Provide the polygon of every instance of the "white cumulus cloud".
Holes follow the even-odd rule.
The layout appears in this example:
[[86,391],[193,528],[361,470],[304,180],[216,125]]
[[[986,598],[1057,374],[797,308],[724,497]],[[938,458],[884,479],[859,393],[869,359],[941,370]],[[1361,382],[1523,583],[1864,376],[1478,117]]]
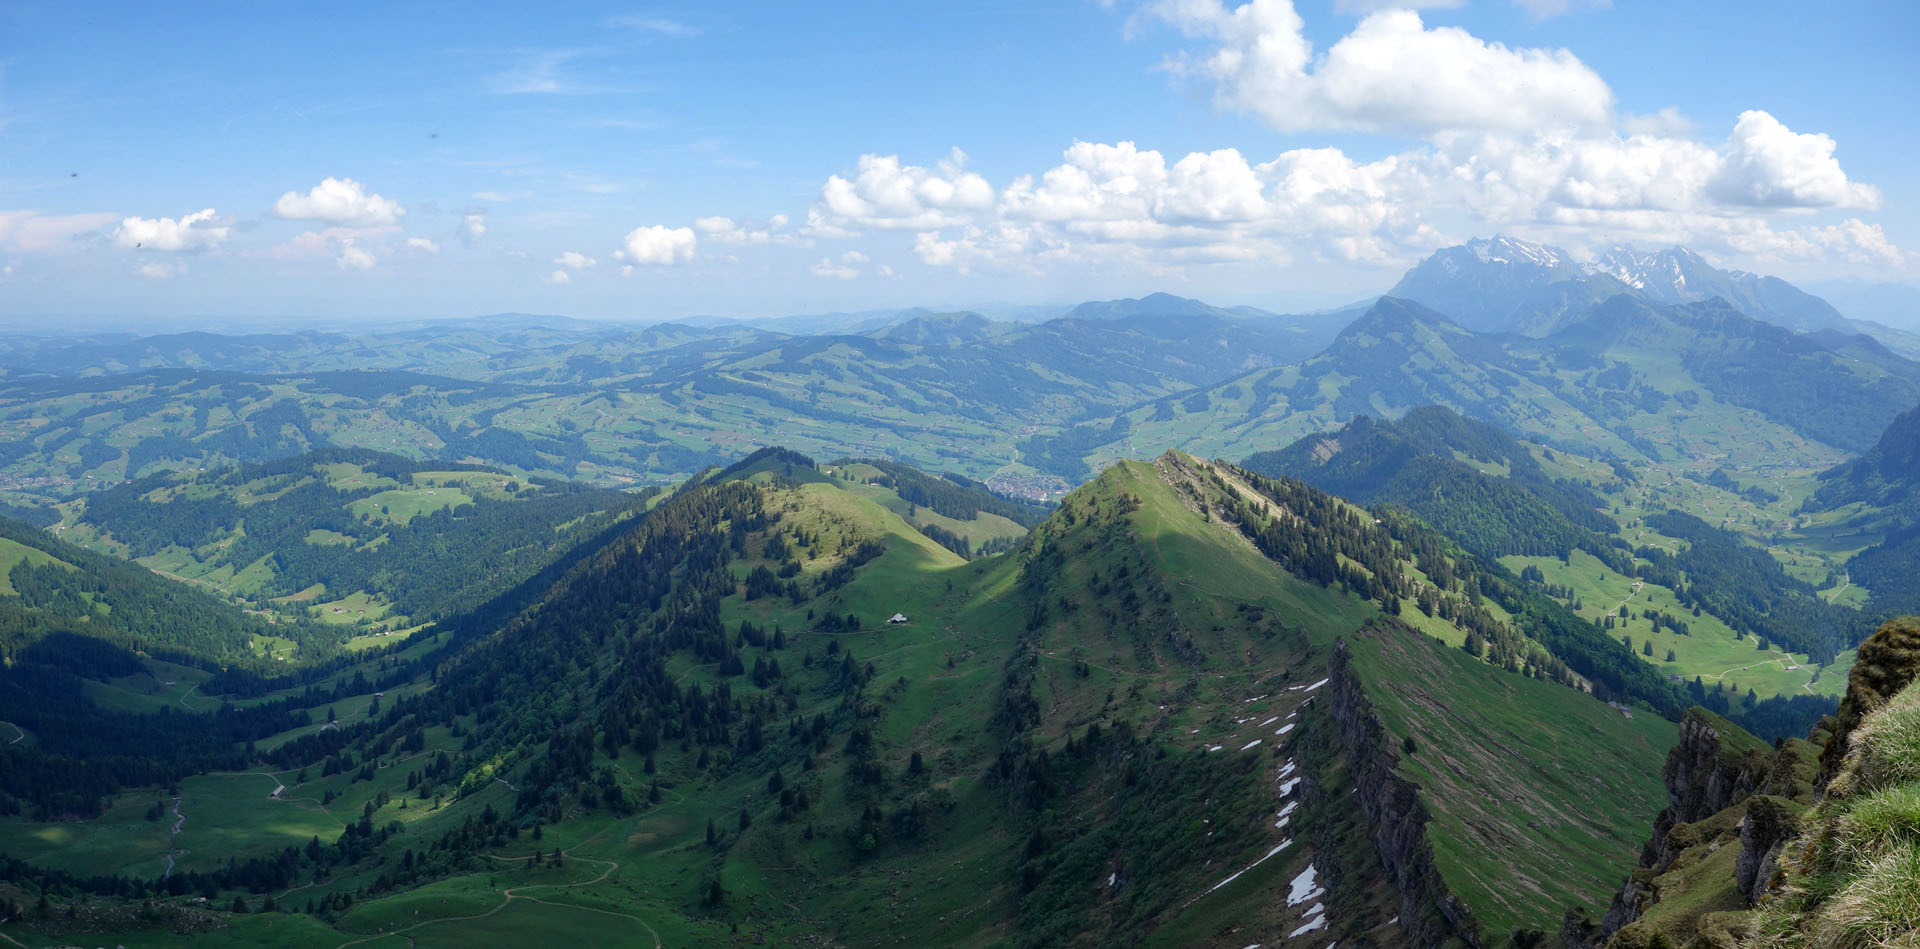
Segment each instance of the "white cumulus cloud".
[[1282,131],[1345,129],[1423,135],[1449,130],[1498,130],[1518,133],[1550,128],[1597,128],[1609,125],[1614,95],[1602,78],[1569,51],[1517,48],[1485,41],[1457,27],[1427,28],[1413,9],[1385,9],[1368,15],[1347,35],[1319,53],[1305,35],[1303,22],[1290,0],[1254,0],[1229,10],[1220,0],[1161,0],[1151,11],[1188,35],[1211,43],[1211,47],[1168,61],[1171,71],[1212,81],[1219,105],[1251,114]]
[[217,221],[215,209],[209,208],[178,218],[157,218],[125,217],[114,233],[114,241],[123,247],[163,251],[196,251],[214,248],[227,241],[231,234],[232,226]]
[[867,228],[917,230],[950,226],[992,206],[996,192],[981,175],[963,170],[967,155],[957,148],[933,168],[903,164],[897,155],[862,155],[852,180],[836,175],[829,178],[809,212],[808,229],[822,236],[845,236]]
[[574,251],[567,251],[554,259],[553,263],[565,268],[578,271],[594,267],[597,263],[596,259]]
[[1765,111],[1751,110],[1741,114],[1728,141],[1726,160],[1710,184],[1714,197],[1726,203],[1770,207],[1847,207],[1871,209],[1878,207],[1881,198],[1877,189],[1850,181],[1834,156],[1836,141],[1824,134],[1795,133]]
[[692,259],[698,239],[693,229],[686,227],[673,228],[662,225],[649,225],[636,228],[626,235],[621,253],[624,260],[643,265],[669,265]]
[[[1402,267],[1435,248],[1481,233],[1526,233],[1576,249],[1620,242],[1681,243],[1731,258],[1879,262],[1904,269],[1908,258],[1875,227],[1858,220],[1782,231],[1767,225],[1767,215],[1835,206],[1873,207],[1879,192],[1849,179],[1833,160],[1831,139],[1794,133],[1762,113],[1748,113],[1731,139],[1717,147],[1682,136],[1562,130],[1523,136],[1499,132],[1446,132],[1424,146],[1362,162],[1335,148],[1297,148],[1257,162],[1233,148],[1171,156],[1130,143],[1075,142],[1051,168],[1013,178],[991,206],[949,209],[915,234],[911,249],[924,264],[967,272],[980,268],[1038,272],[1056,262],[1166,268],[1237,262],[1281,266],[1301,257]],[[827,256],[809,269],[818,276],[842,276],[849,264]],[[1729,176],[1744,184],[1728,189]]]
[[328,177],[305,194],[294,191],[285,192],[275,203],[272,214],[282,219],[315,220],[340,225],[362,227],[393,225],[407,212],[401,205],[378,194],[368,194],[362,184],[352,179],[339,179]]
[[411,237],[406,240],[406,247],[432,254],[437,254],[439,250],[438,244],[430,239],[422,237]]
[[546,282],[556,285],[565,285],[571,283],[571,278],[567,271],[558,269],[551,272],[551,274],[546,278]]

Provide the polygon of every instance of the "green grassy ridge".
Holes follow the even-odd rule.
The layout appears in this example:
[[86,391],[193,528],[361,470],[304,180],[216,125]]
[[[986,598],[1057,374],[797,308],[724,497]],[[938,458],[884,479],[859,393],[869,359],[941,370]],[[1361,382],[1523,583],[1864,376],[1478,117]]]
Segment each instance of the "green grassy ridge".
[[58,566],[70,569],[79,569],[44,550],[12,539],[0,537],[0,595],[11,596],[19,595],[6,575],[11,573],[14,566],[24,563],[33,566]]
[[1617,525],[1595,509],[1605,506],[1601,496],[1575,482],[1550,478],[1526,446],[1491,425],[1467,419],[1442,406],[1415,409],[1396,421],[1376,421],[1363,415],[1335,434],[1305,437],[1284,449],[1250,455],[1242,466],[1269,476],[1288,475],[1368,506],[1388,502],[1408,507],[1438,529],[1482,555],[1537,554],[1567,550],[1585,544],[1604,550],[1603,535],[1617,532]]
[[[1564,687],[1504,672],[1411,632],[1398,644],[1411,654],[1373,658],[1361,665],[1373,686],[1384,691],[1390,732],[1402,736],[1417,731],[1437,748],[1488,746],[1514,758],[1499,765],[1450,769],[1449,782],[1468,781],[1429,798],[1447,864],[1493,925],[1551,929],[1569,901],[1602,907],[1640,847],[1644,827],[1663,800],[1657,764],[1674,734],[1673,724],[1643,711],[1633,718]],[[1138,498],[1132,519],[1139,544],[1154,543],[1163,562],[1183,563],[1182,576],[1217,578],[1221,589],[1262,591],[1248,603],[1300,621],[1306,640],[1272,632],[1266,660],[1292,667],[1277,680],[1314,678],[1312,658],[1336,638],[1379,614],[1376,604],[1302,583],[1227,533],[1211,529],[1174,484],[1204,484],[1188,473],[1205,465],[1187,458],[1188,471],[1170,480],[1154,470],[1172,464],[1172,458],[1151,465],[1132,463],[1117,466],[1063,504],[1062,515],[1089,516],[1088,491],[1098,488],[1107,499]],[[1524,782],[1538,810],[1567,821],[1565,827],[1508,827],[1499,844],[1528,840],[1517,869],[1484,859],[1482,833],[1511,821],[1514,782]],[[1095,684],[1108,669],[1127,671],[1127,652],[1097,648],[1106,617],[1093,617],[1086,631],[1060,641],[1072,644],[1071,659],[1089,664]],[[1083,553],[1057,582],[1061,588],[1083,588],[1113,567]],[[1169,725],[1199,724],[1199,741],[1219,743],[1217,728],[1231,723],[1175,714],[1168,706]],[[1590,754],[1611,762],[1605,780],[1622,785],[1599,791],[1589,784]],[[1398,683],[1410,678],[1417,688],[1440,688],[1442,713],[1431,699],[1410,699]],[[1176,608],[1189,627],[1205,625],[1204,607],[1188,600]],[[1326,599],[1305,610],[1287,607],[1274,591]],[[1591,814],[1588,795],[1619,793],[1618,807]],[[1514,885],[1539,887],[1511,905],[1497,904]],[[1074,543],[1070,537],[1051,538],[1057,521],[1044,525],[1036,543]],[[1475,794],[1499,802],[1491,813],[1474,808]],[[1072,667],[1062,662],[1039,667],[1063,679]],[[1556,832],[1571,832],[1581,842],[1561,850]],[[1542,759],[1554,770],[1543,780]],[[1067,704],[1055,694],[1053,708]]]
[[[387,791],[375,821],[402,820],[403,832],[378,846],[384,862],[336,867],[320,886],[287,880],[293,902],[334,900],[378,883],[410,851],[492,806],[542,823],[544,840],[503,839],[424,886],[380,892],[332,918],[336,927],[426,923],[415,935],[450,939],[481,926],[454,917],[533,909],[505,893],[520,883],[490,864],[561,846],[574,867],[619,869],[551,900],[641,920],[663,934],[713,933],[738,921],[745,935],[779,941],[822,930],[847,943],[875,943],[906,926],[937,933],[941,944],[987,944],[1015,940],[1025,924],[1131,933],[1170,924],[1224,946],[1247,929],[1282,936],[1301,920],[1267,905],[1308,855],[1291,852],[1198,902],[1186,903],[1275,844],[1271,782],[1280,740],[1264,722],[1299,708],[1332,642],[1380,613],[1374,600],[1296,577],[1221,522],[1218,477],[1251,492],[1232,470],[1173,456],[1119,466],[1074,495],[1012,554],[966,562],[924,536],[867,486],[760,470],[667,499],[623,538],[581,560],[520,620],[476,643],[428,682],[389,691],[377,717],[351,702],[337,708],[357,762],[375,762],[373,775],[272,772],[291,792],[270,802],[266,775],[193,778],[189,798],[231,792],[236,825],[188,824],[220,856],[268,856],[299,822],[330,813],[349,823]],[[745,663],[778,658],[783,676],[764,686],[684,650],[659,670],[677,689],[729,687],[743,714],[775,703],[764,750],[744,752],[736,725],[725,743],[684,750],[672,739],[654,751],[655,774],[631,746],[609,754],[594,741],[583,785],[597,798],[596,774],[639,802],[657,779],[663,799],[628,813],[601,807],[569,782],[542,783],[564,732],[582,722],[607,727],[604,686],[632,655],[582,608],[650,570],[627,558],[700,524],[718,548],[734,549],[734,522],[742,525],[716,609],[729,638],[743,620],[786,637],[784,648],[733,644]],[[739,582],[756,567],[795,557],[801,584],[816,584],[866,540],[884,540],[884,550],[831,589],[747,599]],[[1047,806],[1010,820],[1008,800],[1025,771],[990,778],[1005,751],[1057,758],[1061,783]],[[1105,807],[1122,772],[1094,768],[1087,747],[1154,756],[1159,763],[1137,810]],[[1100,846],[1043,849],[1064,890],[1019,891],[1014,875],[1033,829],[1053,840],[1123,841],[1117,855]],[[1016,672],[1033,704],[1016,744],[995,724]],[[429,798],[405,797],[407,777],[444,750],[456,766]],[[1382,926],[1371,893],[1347,899],[1330,936]],[[784,822],[766,787],[772,765],[813,802]],[[1124,565],[1139,606],[1116,612],[1093,584],[1117,582]],[[693,594],[694,559],[664,571],[668,602]],[[830,723],[826,747],[815,749],[786,730],[819,714]],[[1120,870],[1133,882],[1120,900],[1100,900],[1093,884]],[[698,511],[778,514],[772,521],[683,521]],[[471,690],[509,668],[517,675],[496,701]],[[411,717],[424,728],[422,756],[399,748]],[[850,691],[839,657],[851,653],[863,685]],[[871,735],[871,754],[849,746],[855,730]],[[824,628],[823,617],[850,615],[855,627]],[[726,895],[717,907],[704,902],[714,880]],[[883,777],[870,785],[850,777],[870,767]],[[1223,789],[1203,804],[1190,796],[1204,786]],[[449,700],[468,693],[477,704],[463,712]],[[580,649],[561,655],[553,647],[576,636]],[[311,741],[312,723],[288,739]],[[237,935],[265,923],[235,921]],[[124,807],[151,804],[136,792]]]

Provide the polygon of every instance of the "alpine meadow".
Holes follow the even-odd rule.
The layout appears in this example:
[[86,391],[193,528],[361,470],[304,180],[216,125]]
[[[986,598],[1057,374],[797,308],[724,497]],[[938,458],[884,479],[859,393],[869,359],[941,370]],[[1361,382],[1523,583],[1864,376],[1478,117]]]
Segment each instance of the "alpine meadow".
[[18,947],[1156,947],[1160,949],[1896,949],[1920,945],[1920,259],[1920,174],[1911,160],[1920,7],[1565,0],[1057,0],[1021,5],[839,3],[72,5],[0,3],[0,941]]

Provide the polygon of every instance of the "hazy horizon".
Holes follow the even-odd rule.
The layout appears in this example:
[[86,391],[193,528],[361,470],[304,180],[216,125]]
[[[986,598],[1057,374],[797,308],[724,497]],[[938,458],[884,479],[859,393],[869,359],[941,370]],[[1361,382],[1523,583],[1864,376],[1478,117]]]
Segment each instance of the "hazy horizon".
[[1380,293],[1433,249],[1500,232],[1560,245],[1579,255],[1613,244],[1690,247],[1718,265],[1844,288],[1914,287],[1920,233],[1912,124],[1896,121],[1916,70],[1903,40],[1920,32],[1920,14],[1906,6],[1695,5],[1683,12],[1576,0],[1384,3],[1167,1],[944,10],[857,4],[818,10],[749,3],[718,10],[594,6],[551,15],[513,7],[384,10],[377,17],[277,8],[242,17],[195,17],[129,4],[97,17],[58,6],[11,4],[0,20],[0,321],[142,327],[368,323],[518,311],[638,322],[908,308],[955,300],[1078,301],[1166,293],[1287,312],[1327,308]]

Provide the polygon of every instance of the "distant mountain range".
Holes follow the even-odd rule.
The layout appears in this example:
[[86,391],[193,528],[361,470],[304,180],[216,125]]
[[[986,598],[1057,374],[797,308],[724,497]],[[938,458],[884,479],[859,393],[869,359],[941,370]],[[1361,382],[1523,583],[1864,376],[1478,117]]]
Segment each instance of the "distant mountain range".
[[1423,303],[1470,330],[1544,337],[1580,319],[1588,309],[1620,293],[1653,304],[1682,304],[1722,298],[1745,315],[1799,332],[1832,331],[1869,334],[1894,348],[1911,350],[1918,339],[1902,330],[1848,318],[1824,300],[1776,277],[1717,269],[1697,254],[1678,246],[1649,253],[1618,245],[1587,261],[1578,261],[1561,248],[1498,235],[1438,251],[1408,272],[1387,294]]
[[1425,305],[1392,297],[1382,298],[1317,355],[1295,365],[1253,370],[1193,392],[1169,395],[1110,418],[1092,418],[1066,433],[1022,445],[1033,464],[1063,473],[1169,447],[1210,455],[1276,448],[1365,415],[1396,418],[1420,406],[1441,405],[1548,444],[1606,457],[1672,459],[1715,453],[1741,463],[1830,460],[1869,449],[1894,416],[1920,402],[1920,365],[1861,335],[1801,334],[1748,317],[1722,300],[1661,306],[1618,294],[1544,338],[1473,332]]
[[[1822,301],[1776,278],[1720,270],[1680,247],[1648,254],[1617,248],[1584,263],[1549,245],[1498,236],[1442,250],[1408,272],[1389,296],[1317,315],[1287,315],[1159,293],[1050,309],[1058,316],[1032,323],[1033,311],[875,310],[750,323],[706,318],[641,327],[510,313],[377,333],[0,338],[0,403],[33,401],[39,430],[0,447],[15,476],[117,480],[169,466],[255,461],[339,443],[512,466],[530,473],[648,479],[683,476],[741,446],[779,441],[819,454],[888,454],[957,468],[975,478],[1040,476],[1059,491],[1114,460],[1177,448],[1239,457],[1367,416],[1391,417],[1434,403],[1544,442],[1620,458],[1721,450],[1744,458],[1756,438],[1803,446],[1806,464],[1823,467],[1871,446],[1895,415],[1920,401],[1920,338],[1850,320]],[[200,411],[219,381],[168,377],[162,401],[133,372],[241,373],[256,379],[232,417]],[[297,378],[354,369],[422,374],[353,386],[364,401],[330,399]],[[74,396],[84,390],[142,407],[103,427]],[[253,409],[270,407],[308,427],[246,425]]]

